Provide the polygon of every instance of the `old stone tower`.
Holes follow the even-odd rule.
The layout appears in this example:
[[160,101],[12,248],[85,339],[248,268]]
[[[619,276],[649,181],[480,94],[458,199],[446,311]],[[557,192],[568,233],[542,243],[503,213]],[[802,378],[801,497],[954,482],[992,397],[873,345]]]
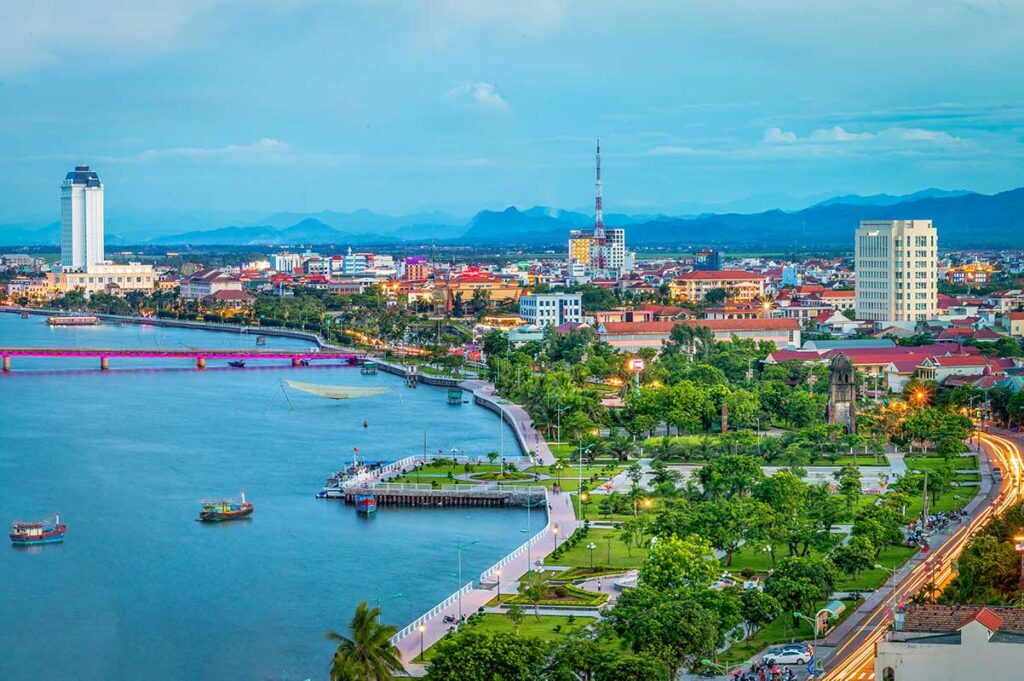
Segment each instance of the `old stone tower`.
[[856,421],[856,384],[854,368],[849,357],[844,354],[835,355],[830,363],[829,396],[827,419],[829,423],[836,423],[844,425],[848,433],[855,433],[857,428]]

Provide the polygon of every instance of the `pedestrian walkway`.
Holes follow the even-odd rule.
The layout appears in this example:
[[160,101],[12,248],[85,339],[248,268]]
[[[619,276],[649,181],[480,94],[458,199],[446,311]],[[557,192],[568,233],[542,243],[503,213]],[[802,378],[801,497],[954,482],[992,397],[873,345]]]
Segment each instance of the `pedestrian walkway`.
[[503,413],[505,422],[511,426],[516,435],[525,454],[530,451],[534,452],[537,464],[548,466],[555,463],[556,459],[546,441],[536,429],[527,413],[521,406],[508,401],[496,394],[494,386],[490,383],[482,380],[465,380],[458,385],[463,389],[472,392],[476,402],[485,404],[494,411]]
[[[482,608],[497,595],[496,588],[478,585],[418,625],[396,643],[404,665],[412,676],[422,676],[425,671],[422,666],[410,664],[420,653],[421,648],[427,649],[448,633],[451,625],[444,622],[445,616],[458,619],[460,615],[467,616]],[[528,561],[532,558],[537,565],[553,551],[556,545],[567,539],[575,529],[577,524],[572,497],[567,493],[554,493],[549,491],[547,495],[549,510],[546,536],[532,547],[530,552],[521,552],[501,568],[501,580],[503,588],[521,579],[532,567]]]

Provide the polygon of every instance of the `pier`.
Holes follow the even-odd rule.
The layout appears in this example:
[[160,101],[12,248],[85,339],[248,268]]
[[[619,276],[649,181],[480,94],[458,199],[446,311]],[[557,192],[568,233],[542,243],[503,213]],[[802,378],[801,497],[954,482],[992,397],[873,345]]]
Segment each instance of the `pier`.
[[289,360],[292,366],[299,367],[304,361],[325,360],[340,361],[350,365],[356,365],[363,360],[362,356],[350,352],[313,349],[304,351],[290,350],[242,350],[220,349],[188,349],[166,350],[132,349],[0,347],[0,355],[3,371],[10,371],[13,357],[48,358],[98,358],[101,369],[108,370],[110,358],[147,359],[185,359],[194,360],[197,369],[204,369],[208,360]]
[[357,495],[371,492],[379,505],[444,506],[523,506],[541,504],[546,498],[546,489],[542,486],[483,484],[464,484],[460,485],[448,484],[437,486],[421,483],[397,483],[380,482],[361,486],[352,485],[345,489],[344,498],[346,503],[354,503]]

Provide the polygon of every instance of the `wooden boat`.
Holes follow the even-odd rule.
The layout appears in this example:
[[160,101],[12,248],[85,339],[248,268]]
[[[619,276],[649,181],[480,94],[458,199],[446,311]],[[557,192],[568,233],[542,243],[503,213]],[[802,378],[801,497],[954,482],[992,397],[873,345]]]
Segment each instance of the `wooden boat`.
[[47,520],[30,522],[15,521],[12,525],[12,529],[8,536],[14,546],[25,546],[63,542],[67,526],[60,522],[59,513],[53,522]]
[[233,360],[228,362],[229,366],[237,368],[244,368],[246,364],[244,360]]
[[218,522],[245,518],[251,516],[254,510],[253,504],[246,501],[245,493],[241,492],[241,502],[237,503],[232,499],[208,500],[201,502],[201,511],[198,520],[205,522]]
[[259,345],[265,345],[266,343],[266,337],[264,336],[257,336],[256,340],[256,344]]
[[368,515],[375,513],[377,509],[377,503],[374,495],[367,490],[356,495],[355,500],[355,505],[357,514]]

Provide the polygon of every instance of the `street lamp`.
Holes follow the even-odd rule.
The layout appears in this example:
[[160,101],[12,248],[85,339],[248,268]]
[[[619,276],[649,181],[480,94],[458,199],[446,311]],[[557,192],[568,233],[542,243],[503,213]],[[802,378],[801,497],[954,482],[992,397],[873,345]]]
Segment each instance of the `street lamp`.
[[898,567],[891,568],[875,563],[874,568],[883,570],[890,574],[892,579],[891,594],[890,603],[893,629],[895,630],[896,624],[895,610],[896,608],[896,574],[898,571]]
[[[593,542],[590,542],[586,547],[590,552],[590,561],[591,571],[594,572],[594,562],[593,553],[597,545]],[[1022,554],[1022,560],[1024,560],[1024,554]]]
[[377,620],[378,626],[380,623],[380,615],[382,611],[383,603],[389,601],[397,599],[404,595],[401,593],[396,593],[386,598],[382,598],[382,593],[378,590],[376,593],[376,602],[378,610],[377,615]]
[[552,528],[552,530],[554,549],[557,549],[558,544],[557,543],[559,528],[557,524]]
[[495,573],[497,581],[497,594],[498,606],[501,602],[501,584],[500,580],[501,574],[501,568],[495,570]]
[[420,636],[420,642],[421,654],[420,653],[421,662],[424,655],[424,633],[426,628],[425,624],[421,623],[418,627],[419,632]]
[[804,615],[800,612],[794,612],[795,616],[806,621],[812,625],[814,638],[813,641],[813,645],[816,649],[817,645],[817,641],[819,630],[819,624],[817,618],[812,618],[808,616]]
[[580,500],[582,507],[582,513],[584,520],[586,517],[586,506],[589,502],[589,493],[583,490],[580,494]]
[[461,556],[461,552],[462,550],[479,542],[479,540],[475,540],[467,543],[462,543],[460,538],[456,540],[457,555],[458,572],[459,590],[458,604],[459,608],[459,622],[461,623],[463,617],[462,604],[462,590],[463,584],[462,579]]
[[1015,545],[1015,549],[1021,556],[1021,576],[1020,581],[1021,601],[1024,605],[1024,530],[1020,530],[1013,538]]

